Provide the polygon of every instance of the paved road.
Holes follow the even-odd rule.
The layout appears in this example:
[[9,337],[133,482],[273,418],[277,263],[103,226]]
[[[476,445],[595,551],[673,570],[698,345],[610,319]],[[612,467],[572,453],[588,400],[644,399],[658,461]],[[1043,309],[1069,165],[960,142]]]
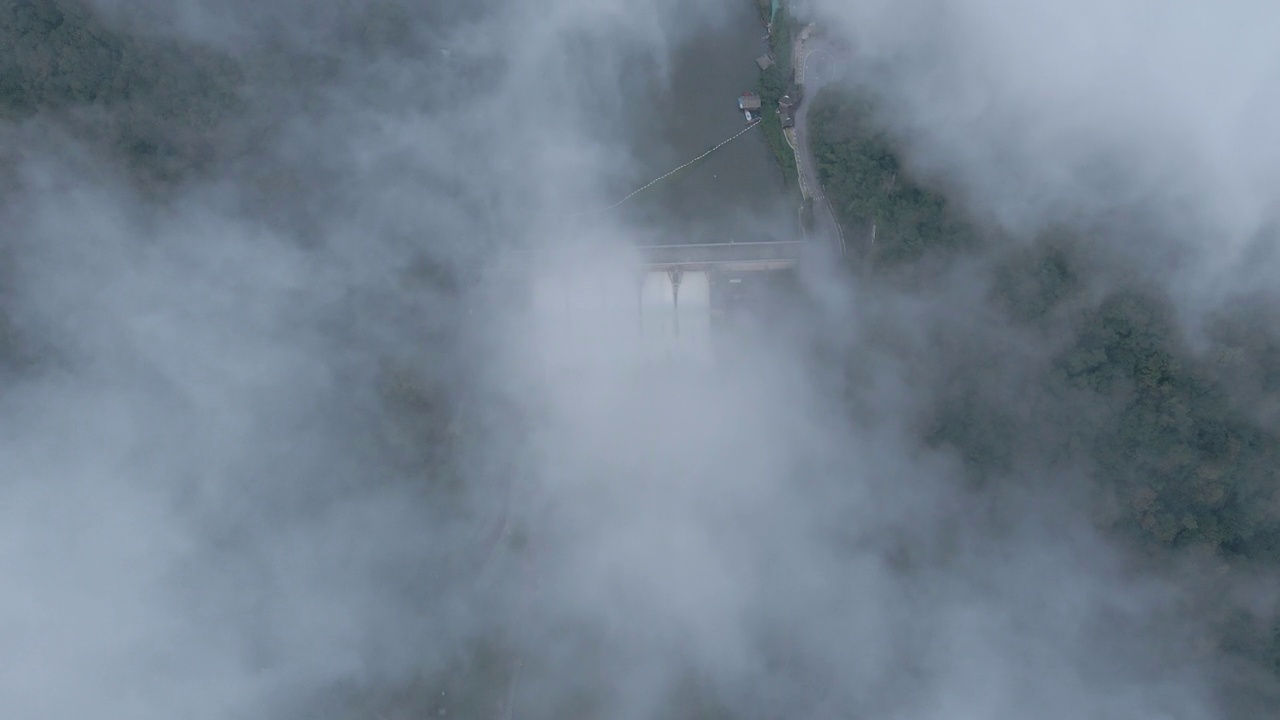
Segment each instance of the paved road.
[[834,52],[819,37],[809,37],[799,51],[799,61],[797,65],[797,81],[804,89],[800,105],[797,109],[795,126],[796,152],[799,164],[798,170],[806,179],[812,202],[814,218],[814,231],[820,241],[829,242],[841,255],[847,251],[843,231],[836,218],[834,211],[823,190],[809,138],[808,113],[813,99],[824,84],[834,79],[837,58]]

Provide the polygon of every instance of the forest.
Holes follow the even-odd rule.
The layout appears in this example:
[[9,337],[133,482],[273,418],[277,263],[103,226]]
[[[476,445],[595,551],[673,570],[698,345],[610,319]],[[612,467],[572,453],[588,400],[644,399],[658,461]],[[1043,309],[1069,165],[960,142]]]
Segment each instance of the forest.
[[[1048,407],[1072,406],[1067,396],[1088,396],[1088,406],[1109,408],[1102,425],[1090,420],[1086,443],[1104,478],[1129,509],[1118,522],[1163,547],[1200,545],[1225,554],[1280,562],[1280,509],[1268,494],[1275,492],[1273,468],[1280,467],[1280,437],[1272,429],[1250,421],[1247,411],[1231,401],[1227,358],[1245,361],[1245,343],[1261,344],[1268,352],[1247,354],[1267,379],[1279,373],[1274,338],[1263,340],[1266,331],[1235,322],[1222,324],[1217,333],[1218,346],[1208,355],[1193,353],[1174,322],[1168,300],[1157,287],[1114,287],[1097,301],[1082,301],[1080,291],[1094,258],[1087,238],[1057,228],[1032,242],[1002,254],[992,274],[990,301],[1013,325],[1047,332],[1068,330],[1072,340],[1041,369],[1038,386]],[[876,238],[865,261],[884,269],[902,268],[917,260],[1005,250],[991,233],[984,234],[951,205],[943,191],[914,180],[899,159],[891,137],[873,122],[868,98],[823,95],[813,117],[816,152],[827,193],[846,227],[864,229],[875,223]],[[978,423],[959,417],[955,431],[943,422],[934,436],[962,447],[979,472],[1006,467],[997,437],[982,437],[975,427],[1010,428],[991,416]],[[1048,436],[1079,440],[1082,428],[1067,426]],[[1002,412],[994,407],[981,409],[978,414]],[[1071,423],[1070,417],[1043,420]]]
[[[869,238],[858,264],[880,278],[909,277],[913,272],[935,277],[960,263],[989,262],[987,309],[1006,326],[987,329],[966,362],[957,364],[920,435],[925,442],[957,452],[976,486],[1024,482],[1030,474],[1072,479],[1074,468],[1087,468],[1080,491],[1097,499],[1094,523],[1159,562],[1186,553],[1212,553],[1229,565],[1280,564],[1280,431],[1261,411],[1280,397],[1280,338],[1263,297],[1244,301],[1211,324],[1209,350],[1194,346],[1179,327],[1167,289],[1138,279],[1099,285],[1094,276],[1125,277],[1105,249],[1112,230],[1058,227],[1016,243],[967,216],[943,184],[913,177],[897,139],[876,119],[874,98],[862,91],[827,90],[815,100],[811,131],[824,189],[846,230]],[[1224,646],[1248,649],[1250,660],[1280,671],[1280,606],[1272,610],[1271,636],[1228,640],[1230,622],[1223,624]],[[1011,360],[994,350],[1013,338],[1034,338],[1053,351]],[[1015,397],[990,390],[1006,382],[1017,382]]]

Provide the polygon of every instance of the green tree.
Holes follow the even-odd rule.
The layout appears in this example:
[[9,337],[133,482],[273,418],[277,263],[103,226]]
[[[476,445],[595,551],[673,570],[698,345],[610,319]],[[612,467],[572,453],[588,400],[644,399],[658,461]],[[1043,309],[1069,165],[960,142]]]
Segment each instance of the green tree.
[[914,261],[933,251],[953,251],[974,247],[978,236],[942,193],[916,181],[899,160],[899,150],[890,136],[876,120],[870,98],[838,91],[824,91],[815,98],[810,115],[810,132],[819,174],[825,193],[846,227],[874,229],[873,257],[881,263],[900,264]]

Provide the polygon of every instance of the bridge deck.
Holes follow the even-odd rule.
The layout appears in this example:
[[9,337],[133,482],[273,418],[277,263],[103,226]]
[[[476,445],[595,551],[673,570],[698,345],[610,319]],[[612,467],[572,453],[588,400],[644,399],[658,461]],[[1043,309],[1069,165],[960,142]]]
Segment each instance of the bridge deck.
[[721,269],[729,271],[775,270],[794,267],[799,261],[804,245],[804,241],[766,241],[768,242],[719,243],[643,246],[639,248],[644,268],[656,270],[681,268],[692,270]]

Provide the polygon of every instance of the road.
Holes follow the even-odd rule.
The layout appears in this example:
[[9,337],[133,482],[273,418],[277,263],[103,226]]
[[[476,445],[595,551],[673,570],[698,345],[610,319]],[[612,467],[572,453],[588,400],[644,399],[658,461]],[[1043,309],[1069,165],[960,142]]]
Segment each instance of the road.
[[819,240],[830,243],[833,248],[842,255],[848,252],[843,231],[823,190],[810,141],[808,115],[813,99],[824,84],[834,79],[837,59],[832,49],[826,46],[820,37],[809,36],[797,48],[797,83],[803,87],[802,98],[795,117],[795,136],[798,171],[804,178],[812,201],[814,221],[814,231]]

